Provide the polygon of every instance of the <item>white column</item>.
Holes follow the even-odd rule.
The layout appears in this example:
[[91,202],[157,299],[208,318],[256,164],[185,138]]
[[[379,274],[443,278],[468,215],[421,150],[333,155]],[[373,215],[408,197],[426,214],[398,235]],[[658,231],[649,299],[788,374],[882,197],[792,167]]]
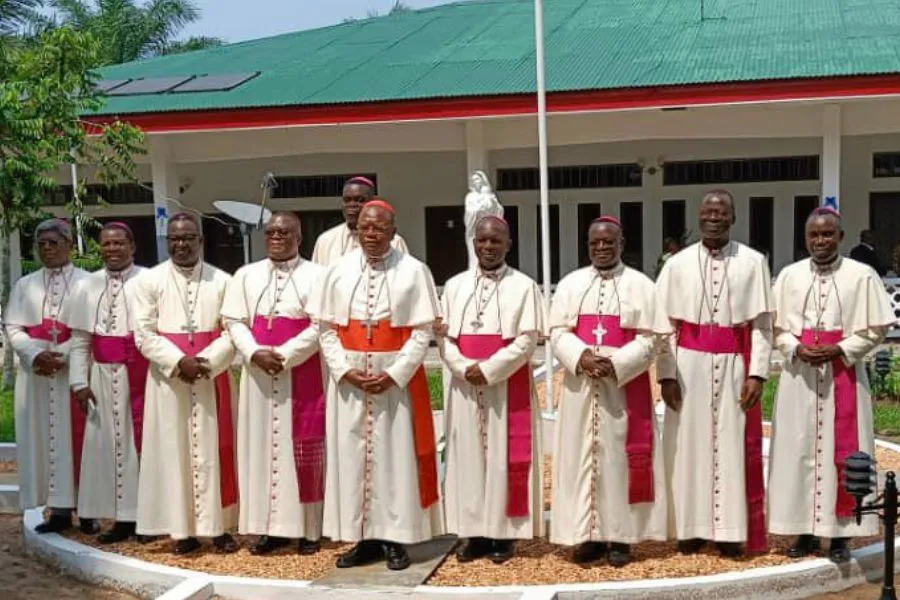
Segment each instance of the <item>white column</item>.
[[823,147],[821,161],[821,177],[822,185],[821,204],[830,205],[839,210],[840,206],[841,138],[842,127],[841,120],[841,109],[839,105],[830,104],[823,107]]
[[173,211],[178,213],[177,204],[170,202],[169,198],[178,199],[180,194],[176,164],[173,159],[173,155],[170,142],[164,138],[156,136],[150,138],[150,146],[152,181],[154,198],[154,214],[156,222],[156,240],[158,260],[161,262],[168,259],[167,243],[165,238],[168,219]]
[[[481,120],[468,120],[465,124],[466,152],[467,164],[466,182],[473,171],[478,170],[482,170],[491,178],[488,156],[488,149],[485,140],[484,122]],[[497,183],[492,180],[491,182],[495,187]]]

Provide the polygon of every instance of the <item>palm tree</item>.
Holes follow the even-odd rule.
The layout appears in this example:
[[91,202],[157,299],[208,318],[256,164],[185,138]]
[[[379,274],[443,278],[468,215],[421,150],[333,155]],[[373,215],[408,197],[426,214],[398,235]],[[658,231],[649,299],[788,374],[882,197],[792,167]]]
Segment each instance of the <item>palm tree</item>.
[[200,19],[200,11],[192,0],[150,0],[144,4],[134,0],[50,0],[50,5],[56,12],[56,18],[60,22],[91,33],[101,44],[101,65],[118,64],[158,55],[195,50],[221,45],[222,39],[203,37],[177,41],[176,37],[186,26]]
[[19,33],[37,20],[39,15],[38,10],[43,4],[42,0],[0,0],[0,37],[10,37]]

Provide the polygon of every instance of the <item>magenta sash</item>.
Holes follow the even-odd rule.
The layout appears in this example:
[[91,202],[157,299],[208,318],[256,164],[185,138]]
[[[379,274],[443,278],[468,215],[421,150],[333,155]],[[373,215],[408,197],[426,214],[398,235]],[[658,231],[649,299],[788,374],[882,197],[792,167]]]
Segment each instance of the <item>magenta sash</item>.
[[[648,503],[654,501],[653,453],[654,434],[653,423],[654,414],[650,379],[648,373],[644,372],[624,386],[626,399],[627,427],[625,447],[628,463],[629,504]],[[634,329],[623,329],[618,315],[579,315],[574,334],[585,343],[591,346],[596,345],[595,330],[599,324],[605,330],[601,346],[620,348],[631,342],[637,333]]]
[[[72,436],[72,445],[74,476],[75,487],[79,486],[82,454],[85,432],[86,416],[75,399],[74,394],[70,393],[70,416]],[[61,322],[44,318],[40,325],[25,327],[26,332],[31,338],[46,341],[53,343],[52,331],[55,326],[57,333],[56,343],[61,344],[69,340],[71,336],[71,329]]]
[[[300,503],[318,503],[324,499],[325,434],[325,397],[323,388],[320,355],[316,353],[303,363],[291,368],[292,402],[292,440]],[[267,324],[267,318],[257,315],[254,320],[252,330],[256,343],[265,346],[278,346],[299,335],[311,325],[309,319],[274,317],[271,330]]]
[[[837,473],[836,517],[847,518],[854,516],[855,500],[844,488],[844,468],[847,457],[859,450],[857,411],[857,378],[855,366],[848,366],[840,357],[832,361],[834,388],[834,461]],[[800,343],[807,346],[830,345],[839,343],[843,338],[842,330],[818,331],[803,329]]]
[[[761,402],[757,402],[755,406],[745,412],[745,488],[748,516],[747,550],[753,553],[764,552],[768,549],[765,527],[765,497],[762,450],[762,421]],[[746,324],[728,327],[709,324],[699,325],[681,321],[678,328],[678,346],[685,349],[710,354],[733,354],[741,356],[745,366],[745,378],[749,377],[751,345],[751,328]]]
[[142,449],[142,437],[145,390],[149,367],[149,363],[138,351],[135,344],[133,333],[123,337],[98,335],[92,335],[92,350],[93,360],[99,364],[121,364],[125,365],[128,378],[129,396],[133,426],[134,440],[136,450],[139,456]]
[[[216,396],[218,431],[218,442],[220,465],[220,487],[222,499],[222,506],[226,508],[237,503],[238,498],[236,469],[235,462],[235,438],[234,421],[231,405],[231,389],[230,374],[227,369],[214,379]],[[194,357],[220,336],[220,331],[194,332],[192,343],[188,334],[159,332],[159,335],[171,341],[184,353],[188,356]]]
[[[527,362],[507,380],[507,497],[506,516],[511,517],[527,517],[530,513],[530,502],[528,490],[528,482],[532,461],[531,367]],[[513,340],[504,340],[500,335],[478,335],[467,334],[459,336],[457,343],[461,354],[467,358],[480,361],[489,358]]]

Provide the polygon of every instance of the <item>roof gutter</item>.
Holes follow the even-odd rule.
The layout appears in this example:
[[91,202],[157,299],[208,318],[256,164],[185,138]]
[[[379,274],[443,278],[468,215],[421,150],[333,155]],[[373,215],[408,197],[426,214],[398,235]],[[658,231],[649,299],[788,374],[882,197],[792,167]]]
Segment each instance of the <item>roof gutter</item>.
[[[259,129],[304,126],[340,125],[513,117],[534,114],[537,109],[535,94],[512,95],[302,106],[245,108],[110,115],[88,118],[93,123],[108,123],[118,119],[129,122],[150,133],[164,133]],[[836,100],[900,96],[900,74],[860,76],[637,88],[575,92],[555,92],[547,95],[547,111],[553,114],[622,111],[786,102]]]

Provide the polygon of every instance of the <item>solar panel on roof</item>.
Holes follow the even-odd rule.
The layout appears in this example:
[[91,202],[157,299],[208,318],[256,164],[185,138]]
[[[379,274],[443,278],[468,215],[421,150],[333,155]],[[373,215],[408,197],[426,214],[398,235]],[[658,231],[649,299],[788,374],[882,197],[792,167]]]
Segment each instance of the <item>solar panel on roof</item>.
[[104,92],[108,92],[113,89],[123,85],[133,80],[129,78],[126,79],[100,80],[96,85],[97,91]]
[[212,91],[228,91],[237,87],[259,75],[259,72],[251,73],[228,74],[222,75],[208,75],[195,78],[183,84],[172,90],[172,93]]
[[111,96],[142,95],[143,94],[156,94],[166,92],[181,84],[191,80],[194,76],[179,76],[175,77],[147,78],[134,80],[119,87],[110,90],[107,94]]

